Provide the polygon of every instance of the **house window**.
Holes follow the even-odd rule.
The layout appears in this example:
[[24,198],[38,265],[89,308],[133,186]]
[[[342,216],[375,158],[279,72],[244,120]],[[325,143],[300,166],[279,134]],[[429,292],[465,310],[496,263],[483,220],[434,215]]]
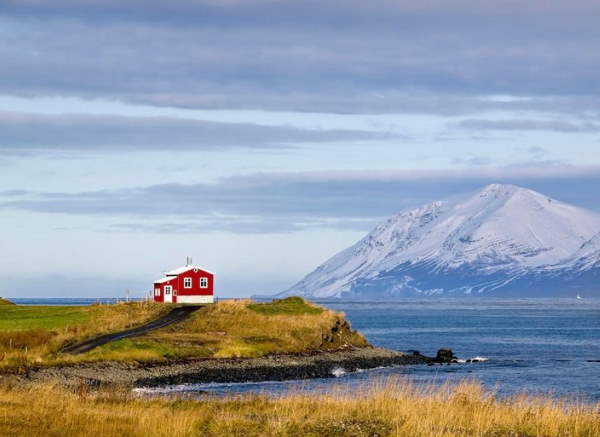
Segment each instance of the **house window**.
[[208,278],[204,277],[200,278],[200,288],[208,288]]
[[160,290],[159,288],[155,288],[154,293],[155,296],[159,296],[160,294]]
[[184,278],[184,288],[192,288],[192,278],[188,277]]
[[172,290],[172,286],[165,286],[164,289],[166,295],[170,295]]

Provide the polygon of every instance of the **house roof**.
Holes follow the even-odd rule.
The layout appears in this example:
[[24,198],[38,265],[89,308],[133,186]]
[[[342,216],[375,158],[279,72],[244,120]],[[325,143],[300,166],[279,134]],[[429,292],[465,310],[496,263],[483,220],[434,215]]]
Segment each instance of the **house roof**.
[[174,277],[165,277],[158,280],[154,281],[155,284],[160,283],[164,283],[169,281],[175,279]]
[[176,276],[182,273],[186,272],[190,270],[195,269],[201,270],[214,275],[214,273],[203,268],[195,265],[187,265],[189,266],[184,266],[167,272],[165,275],[168,276]]

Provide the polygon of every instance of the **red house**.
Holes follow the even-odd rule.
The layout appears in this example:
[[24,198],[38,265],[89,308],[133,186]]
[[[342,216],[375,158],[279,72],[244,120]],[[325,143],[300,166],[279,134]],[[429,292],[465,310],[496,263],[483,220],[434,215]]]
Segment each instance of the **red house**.
[[186,266],[167,272],[164,277],[154,282],[154,301],[166,303],[214,303],[214,273],[191,264],[191,258],[188,258]]

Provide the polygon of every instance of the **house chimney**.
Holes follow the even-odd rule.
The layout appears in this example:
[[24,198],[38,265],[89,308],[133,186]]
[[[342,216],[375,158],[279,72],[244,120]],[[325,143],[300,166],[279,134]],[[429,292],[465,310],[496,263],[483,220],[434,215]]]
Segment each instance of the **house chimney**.
[[192,258],[188,256],[187,258],[186,256],[186,266],[190,266],[192,263]]

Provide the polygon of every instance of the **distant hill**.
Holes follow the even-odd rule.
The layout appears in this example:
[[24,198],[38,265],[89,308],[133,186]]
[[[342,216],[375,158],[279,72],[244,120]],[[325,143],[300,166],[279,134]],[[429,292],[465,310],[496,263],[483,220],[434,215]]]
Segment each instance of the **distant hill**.
[[384,222],[357,243],[332,257],[299,282],[278,296],[299,295],[311,298],[386,299],[397,297],[432,296],[482,296],[507,297],[588,296],[600,297],[600,216],[590,211],[561,202],[531,190],[511,185],[492,184],[473,194],[454,199],[434,202],[417,208],[406,210]]
[[7,299],[0,297],[0,305],[15,305],[15,304]]

